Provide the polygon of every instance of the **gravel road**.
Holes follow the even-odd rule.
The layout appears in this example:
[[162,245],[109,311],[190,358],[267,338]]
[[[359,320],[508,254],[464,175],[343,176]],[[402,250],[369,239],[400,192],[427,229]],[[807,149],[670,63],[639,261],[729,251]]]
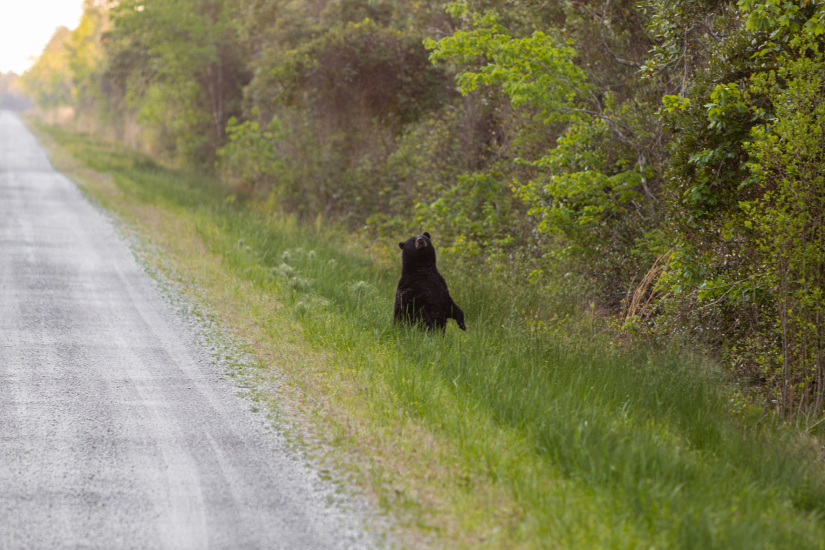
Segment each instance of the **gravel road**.
[[15,115],[0,111],[0,548],[225,548],[328,549],[373,547],[362,527],[365,513],[358,505],[329,505],[334,489],[285,448],[283,441],[265,423],[202,346],[187,323],[162,296],[157,283],[142,270],[110,219],[85,199],[72,182],[52,168],[44,151]]

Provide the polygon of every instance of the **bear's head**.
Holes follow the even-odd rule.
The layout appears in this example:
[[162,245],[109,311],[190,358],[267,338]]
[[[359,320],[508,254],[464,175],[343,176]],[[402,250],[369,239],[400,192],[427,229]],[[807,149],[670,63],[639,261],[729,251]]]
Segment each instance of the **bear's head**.
[[405,265],[426,266],[435,265],[436,257],[435,249],[432,244],[430,235],[427,231],[422,234],[411,237],[406,241],[399,242],[399,248],[403,251],[402,255],[402,259]]

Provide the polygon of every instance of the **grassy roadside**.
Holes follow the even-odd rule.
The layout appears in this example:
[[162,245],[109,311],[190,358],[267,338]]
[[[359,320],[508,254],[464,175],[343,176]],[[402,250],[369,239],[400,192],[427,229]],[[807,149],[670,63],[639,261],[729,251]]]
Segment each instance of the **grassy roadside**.
[[569,333],[548,322],[540,327],[525,322],[525,311],[547,320],[570,304],[539,299],[530,289],[446,273],[457,302],[469,313],[467,334],[450,327],[443,337],[392,327],[389,322],[396,272],[380,267],[342,235],[321,225],[301,227],[288,219],[262,215],[232,200],[216,180],[160,167],[144,157],[52,128],[38,127],[43,140],[52,140],[55,165],[84,183],[86,191],[141,232],[156,248],[155,262],[172,277],[187,284],[192,297],[214,313],[221,324],[249,343],[262,362],[261,377],[285,375],[284,395],[262,396],[270,407],[307,427],[313,444],[401,523],[411,548],[429,541],[432,547],[549,548],[822,548],[825,544],[825,479],[812,442],[773,426],[732,419],[719,381],[702,365],[669,353],[617,351],[602,335]]

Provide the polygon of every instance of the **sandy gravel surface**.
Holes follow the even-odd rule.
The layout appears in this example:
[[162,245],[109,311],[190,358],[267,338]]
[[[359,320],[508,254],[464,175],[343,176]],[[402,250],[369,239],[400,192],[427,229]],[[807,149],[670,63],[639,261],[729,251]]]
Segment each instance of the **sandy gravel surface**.
[[276,432],[265,429],[262,415],[251,412],[250,402],[237,394],[238,390],[160,293],[158,286],[141,268],[107,216],[89,203],[71,182],[52,168],[43,150],[21,122],[8,112],[0,112],[0,548],[227,548],[328,549],[372,547],[361,527],[364,511],[329,504],[334,490],[288,451]]

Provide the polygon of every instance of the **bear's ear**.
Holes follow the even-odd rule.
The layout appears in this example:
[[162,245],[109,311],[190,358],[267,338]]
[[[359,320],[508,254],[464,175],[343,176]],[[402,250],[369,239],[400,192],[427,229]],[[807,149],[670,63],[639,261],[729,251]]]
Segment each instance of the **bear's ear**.
[[405,248],[405,242],[399,242],[398,244],[400,249],[404,250]]
[[423,235],[424,236],[431,240],[432,240],[430,234],[428,232],[424,232]]

